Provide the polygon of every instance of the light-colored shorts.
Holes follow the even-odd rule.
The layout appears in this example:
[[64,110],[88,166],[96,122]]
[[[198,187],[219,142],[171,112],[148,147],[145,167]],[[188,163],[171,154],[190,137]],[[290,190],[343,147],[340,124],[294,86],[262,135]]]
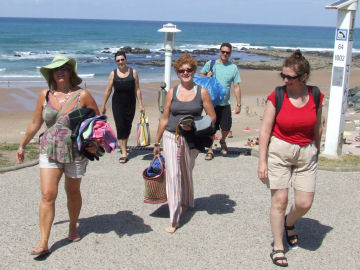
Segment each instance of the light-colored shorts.
[[47,154],[40,154],[39,157],[39,167],[42,168],[53,168],[64,169],[64,173],[67,177],[74,178],[82,178],[85,174],[87,165],[89,161],[86,157],[84,157],[71,163],[60,163],[55,161],[48,158]]
[[305,146],[300,146],[296,144],[292,144],[284,141],[274,136],[271,136],[268,152],[268,186],[272,189],[285,189],[289,187],[289,183],[296,190],[307,192],[314,192],[317,178],[317,149],[314,142],[311,143]]

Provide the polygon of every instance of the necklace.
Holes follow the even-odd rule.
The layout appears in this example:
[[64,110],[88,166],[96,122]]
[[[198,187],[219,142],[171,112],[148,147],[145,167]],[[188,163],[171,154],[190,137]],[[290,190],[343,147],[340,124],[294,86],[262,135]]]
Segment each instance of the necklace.
[[56,100],[60,103],[65,103],[69,98],[71,93],[71,89],[69,89],[67,93],[66,93],[64,98],[63,99],[59,99],[57,96],[57,92],[54,92],[54,96]]

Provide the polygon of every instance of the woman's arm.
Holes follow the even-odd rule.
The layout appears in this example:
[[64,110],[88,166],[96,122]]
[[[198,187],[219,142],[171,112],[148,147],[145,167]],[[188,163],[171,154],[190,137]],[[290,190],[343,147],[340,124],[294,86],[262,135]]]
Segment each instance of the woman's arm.
[[114,71],[112,71],[109,76],[108,78],[108,82],[104,95],[103,99],[103,103],[102,103],[100,111],[101,111],[101,114],[105,114],[106,112],[106,104],[110,95],[111,95],[112,89],[113,87]]
[[258,176],[261,181],[262,181],[266,180],[268,175],[267,172],[267,154],[269,141],[275,119],[276,110],[272,102],[267,102],[260,131],[259,142],[259,151],[258,172]]
[[323,127],[322,122],[322,108],[321,105],[318,109],[317,114],[317,119],[316,123],[314,127],[314,130],[315,144],[318,150],[318,154],[320,153],[321,141]]
[[211,98],[208,92],[205,88],[201,88],[201,95],[203,103],[203,106],[205,111],[207,115],[209,115],[213,123],[217,122],[216,121],[216,114],[214,108],[212,104]]
[[40,129],[43,123],[43,119],[42,114],[43,107],[42,107],[44,103],[48,89],[43,89],[45,90],[42,90],[38,98],[37,102],[32,121],[28,126],[25,135],[21,141],[19,145],[19,149],[17,150],[16,157],[18,163],[22,163],[24,160],[24,151],[26,147],[26,146]]
[[170,111],[171,103],[173,95],[173,88],[171,88],[168,92],[166,96],[164,107],[164,111],[159,121],[157,132],[155,140],[154,154],[156,154],[160,152],[160,141],[162,137],[166,127],[170,115]]
[[140,112],[143,113],[145,113],[145,109],[143,105],[142,96],[139,84],[139,80],[137,71],[134,69],[133,68],[133,73],[135,81],[135,92],[137,99],[139,103]]
[[81,107],[84,107],[93,109],[95,111],[96,115],[100,115],[100,113],[97,105],[94,99],[88,90],[84,89],[85,90],[81,91],[80,98],[80,103]]

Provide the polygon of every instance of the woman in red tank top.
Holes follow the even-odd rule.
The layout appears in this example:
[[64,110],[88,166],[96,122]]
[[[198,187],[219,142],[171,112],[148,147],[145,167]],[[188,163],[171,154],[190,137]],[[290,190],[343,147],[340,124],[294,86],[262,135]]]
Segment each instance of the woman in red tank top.
[[[280,111],[276,115],[276,104],[275,91],[269,95],[260,131],[258,176],[260,180],[267,184],[271,191],[270,223],[274,240],[273,250],[270,255],[274,264],[284,267],[288,265],[284,250],[282,239],[285,230],[288,247],[295,250],[298,246],[298,236],[294,226],[297,220],[307,213],[313,202],[317,172],[317,159],[319,151],[322,130],[321,123],[321,106],[324,95],[320,94],[319,109],[315,104],[311,87],[307,86],[306,82],[310,74],[310,64],[298,50],[285,60],[281,74],[285,87],[283,101]],[[294,190],[294,202],[291,207],[289,213],[285,216],[288,200],[288,189],[290,185]]]

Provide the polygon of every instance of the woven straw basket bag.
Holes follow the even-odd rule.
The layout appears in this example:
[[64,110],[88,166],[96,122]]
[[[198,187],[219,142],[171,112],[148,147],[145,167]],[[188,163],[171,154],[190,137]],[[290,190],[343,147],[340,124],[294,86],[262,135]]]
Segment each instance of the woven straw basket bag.
[[[159,159],[162,169],[160,175],[159,175],[155,177],[148,177],[146,172],[148,168],[146,168],[143,172],[143,176],[145,188],[144,193],[144,202],[147,203],[154,204],[161,203],[165,203],[167,200],[166,191],[166,187],[165,168],[163,163],[162,163],[160,157]],[[155,155],[152,161],[152,163],[160,156]]]

